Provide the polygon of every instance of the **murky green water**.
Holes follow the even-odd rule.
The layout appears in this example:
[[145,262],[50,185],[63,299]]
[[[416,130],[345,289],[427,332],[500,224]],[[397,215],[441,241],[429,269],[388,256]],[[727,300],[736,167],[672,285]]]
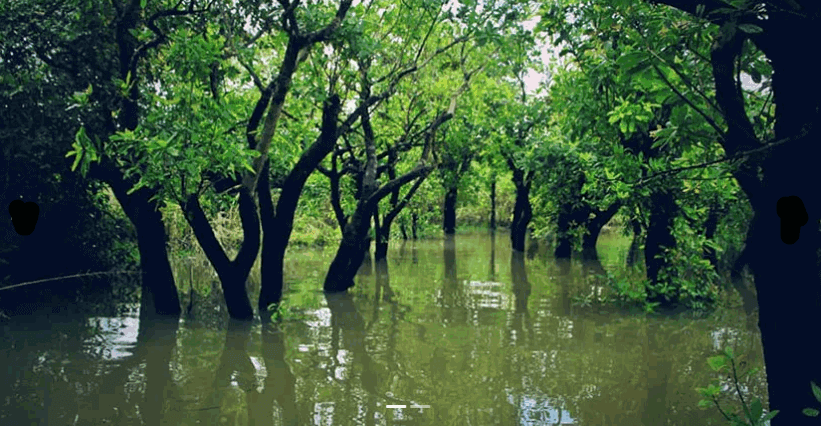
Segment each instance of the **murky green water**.
[[[0,347],[3,384],[0,388],[0,424],[9,425],[460,425],[701,425],[726,424],[716,409],[699,409],[695,386],[705,386],[713,376],[704,358],[729,345],[747,356],[747,366],[761,366],[760,335],[743,310],[723,310],[702,319],[657,317],[573,305],[570,295],[591,290],[590,273],[622,265],[624,240],[604,235],[599,247],[603,265],[559,263],[542,254],[512,257],[507,235],[458,235],[454,241],[422,241],[392,246],[387,263],[364,268],[349,296],[326,297],[319,289],[333,250],[289,252],[286,271],[288,316],[277,326],[243,325],[224,320],[225,313],[203,301],[181,322],[140,321],[136,308],[118,317],[84,317],[59,315],[18,318],[7,326]],[[763,372],[742,383],[745,389],[761,397],[766,394]]]

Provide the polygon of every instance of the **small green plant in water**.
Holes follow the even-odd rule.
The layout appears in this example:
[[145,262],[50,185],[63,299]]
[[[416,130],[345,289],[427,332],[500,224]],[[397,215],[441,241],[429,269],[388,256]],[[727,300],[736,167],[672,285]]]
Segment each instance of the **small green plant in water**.
[[714,404],[725,418],[734,426],[762,426],[777,415],[778,409],[765,414],[761,400],[757,398],[748,404],[740,388],[739,380],[758,371],[758,367],[750,369],[739,375],[737,369],[737,358],[730,347],[723,354],[708,358],[708,364],[714,372],[723,372],[729,370],[728,376],[732,380],[742,406],[742,412],[727,413],[721,407],[719,401],[722,392],[717,379],[704,388],[696,388],[696,390],[703,398],[699,403],[699,407],[707,407]]
[[[821,403],[821,389],[815,382],[811,382],[811,388],[814,396],[819,403]],[[817,417],[819,414],[819,410],[814,408],[804,408],[802,411],[803,414],[810,417]]]

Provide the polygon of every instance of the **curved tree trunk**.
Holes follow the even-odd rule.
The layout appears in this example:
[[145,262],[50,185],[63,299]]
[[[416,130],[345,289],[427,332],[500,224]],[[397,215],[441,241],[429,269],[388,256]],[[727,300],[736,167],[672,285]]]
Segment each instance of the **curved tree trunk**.
[[172,315],[179,315],[182,310],[177,289],[169,260],[166,246],[167,236],[161,214],[157,209],[155,204],[147,201],[150,196],[145,189],[139,190],[130,195],[126,194],[130,186],[124,179],[111,179],[110,184],[115,195],[137,231],[138,248],[140,255],[143,297],[147,298],[146,302],[159,314]]
[[198,196],[194,195],[181,204],[186,219],[194,232],[199,243],[218,275],[230,318],[241,320],[253,320],[253,313],[246,287],[247,278],[259,252],[261,243],[260,230],[260,222],[255,201],[247,188],[241,186],[239,197],[239,208],[243,232],[243,242],[234,260],[230,260],[216,237],[210,224],[200,205]]
[[621,203],[615,203],[606,210],[604,211],[595,211],[596,216],[592,219],[588,220],[586,224],[586,232],[582,239],[582,252],[583,258],[590,260],[598,259],[598,255],[596,245],[599,236],[605,224],[607,224],[618,211],[621,207]]

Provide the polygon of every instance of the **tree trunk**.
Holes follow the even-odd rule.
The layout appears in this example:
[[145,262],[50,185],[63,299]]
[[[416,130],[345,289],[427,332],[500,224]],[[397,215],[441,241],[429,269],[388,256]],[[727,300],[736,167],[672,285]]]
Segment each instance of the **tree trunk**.
[[495,175],[491,183],[490,194],[491,207],[490,224],[490,229],[494,231],[497,227],[496,218],[496,181]]
[[447,190],[445,197],[443,213],[443,224],[444,234],[451,235],[455,233],[456,223],[456,206],[458,190],[455,186]]
[[[704,226],[706,239],[711,241],[714,239],[718,224],[720,211],[718,207],[714,205],[710,209],[707,219]],[[716,251],[711,247],[705,245],[703,248],[702,257],[710,262],[714,269],[718,272],[718,260]]]
[[571,221],[570,211],[571,207],[569,205],[565,205],[560,208],[557,219],[556,243],[556,247],[554,251],[554,257],[560,259],[570,259],[572,252],[572,246],[570,232],[570,219]]
[[629,248],[626,261],[628,267],[632,267],[638,262],[641,243],[642,229],[640,221],[633,219],[635,220],[631,220],[631,226],[633,231],[633,235],[630,247]]
[[415,211],[412,214],[412,236],[413,240],[417,240],[418,238],[418,215]]
[[137,232],[138,246],[142,276],[142,283],[143,297],[147,298],[148,306],[153,306],[157,314],[170,315],[179,315],[182,310],[177,289],[169,260],[166,246],[167,238],[161,214],[157,209],[156,203],[148,202],[150,196],[145,188],[128,195],[129,184],[123,179],[111,179],[110,184],[114,193]]
[[[261,316],[267,316],[271,305],[277,305],[281,300],[284,284],[284,258],[293,228],[295,214],[305,183],[320,162],[333,150],[340,130],[337,125],[337,119],[340,109],[340,100],[337,94],[327,99],[323,106],[322,127],[320,135],[300,157],[297,163],[289,173],[282,186],[282,190],[275,210],[270,191],[269,173],[270,163],[266,161],[261,172],[258,191],[260,216],[263,235],[261,261],[261,278],[258,308]],[[350,115],[343,125],[343,130],[347,128],[352,120]],[[337,213],[337,220],[345,220]]]
[[370,239],[367,234],[372,213],[365,208],[366,202],[360,202],[355,212],[351,217],[345,227],[342,238],[335,257],[330,266],[324,282],[324,290],[331,293],[344,291],[354,286],[354,278],[360,267],[370,244]]
[[234,319],[241,320],[253,320],[253,313],[246,287],[247,278],[254,263],[259,253],[260,243],[260,220],[255,202],[249,190],[243,186],[240,190],[239,199],[239,208],[243,232],[243,240],[239,251],[234,259],[230,260],[216,237],[208,220],[200,205],[198,195],[193,195],[186,201],[181,204],[185,216],[206,256],[218,275],[229,315]]
[[[653,202],[650,215],[646,238],[644,255],[647,272],[647,277],[653,287],[660,285],[660,274],[663,269],[668,266],[668,261],[663,257],[665,249],[674,249],[677,243],[672,231],[674,222],[677,212],[677,208],[672,190],[657,193],[652,198]],[[677,301],[677,296],[673,294],[669,295],[657,294],[651,289],[650,301],[657,302],[666,307],[671,305]]]
[[386,258],[388,250],[389,245],[389,241],[390,229],[391,224],[389,222],[383,223],[381,227],[377,230],[376,235],[376,240],[374,256],[374,260],[378,262],[379,261]]
[[526,235],[529,223],[532,217],[532,208],[529,201],[530,179],[526,177],[524,172],[517,169],[513,171],[513,179],[516,189],[516,198],[510,232],[511,238],[512,250],[517,251],[524,252]]
[[617,213],[621,206],[620,202],[612,205],[606,211],[596,211],[596,215],[593,219],[589,219],[586,224],[586,232],[582,239],[582,252],[583,258],[590,260],[598,259],[598,256],[596,246],[597,240],[605,224]]
[[517,187],[516,192],[516,199],[513,218],[511,225],[511,241],[513,250],[523,252],[525,249],[525,242],[528,226],[532,216],[532,208],[529,199],[529,187]]
[[406,224],[404,218],[400,223],[400,229],[402,237],[403,240],[406,241],[409,239],[409,234],[408,236]]

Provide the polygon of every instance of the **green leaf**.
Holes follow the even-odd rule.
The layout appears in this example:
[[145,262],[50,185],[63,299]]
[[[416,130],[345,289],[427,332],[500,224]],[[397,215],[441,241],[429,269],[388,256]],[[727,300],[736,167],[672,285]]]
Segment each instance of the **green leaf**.
[[757,34],[763,32],[763,30],[761,27],[751,24],[739,24],[738,27],[740,30],[748,34]]
[[147,0],[140,0],[140,5],[141,9],[145,9],[147,2]]
[[704,408],[710,407],[713,403],[712,401],[705,399],[703,399],[698,402],[698,406]]
[[817,417],[819,414],[819,410],[811,408],[806,408],[802,410],[802,412],[805,416],[812,417]]
[[762,417],[763,409],[762,404],[760,399],[755,399],[750,405],[750,415],[751,419],[749,420],[758,421]]
[[816,399],[820,402],[821,402],[821,388],[813,382],[811,382],[811,385],[812,391]]
[[715,371],[720,371],[726,364],[727,358],[721,354],[720,356],[716,356],[708,358],[708,363],[711,368]]
[[762,423],[772,419],[773,418],[779,413],[779,410],[773,410],[763,417],[762,416],[761,421]]

